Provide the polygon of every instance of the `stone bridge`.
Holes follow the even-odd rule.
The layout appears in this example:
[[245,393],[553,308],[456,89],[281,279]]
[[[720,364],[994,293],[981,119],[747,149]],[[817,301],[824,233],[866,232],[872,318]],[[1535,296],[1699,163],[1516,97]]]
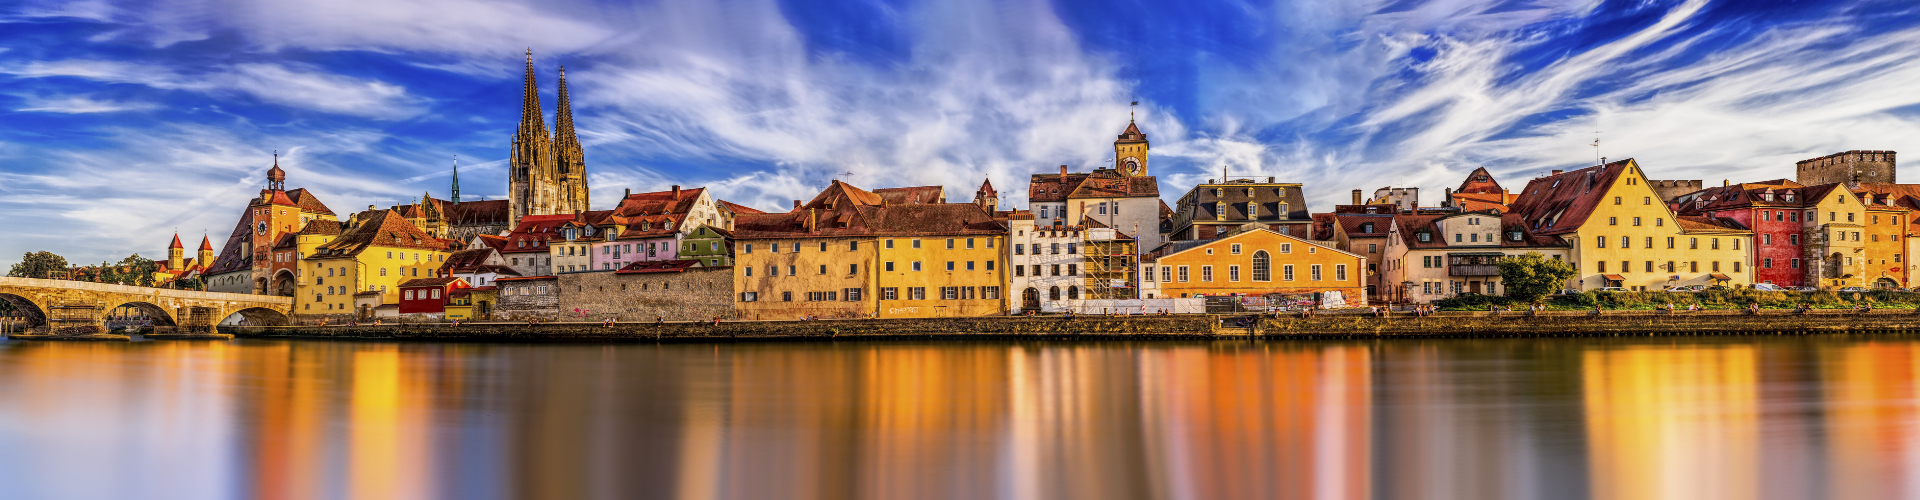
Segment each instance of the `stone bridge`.
[[104,315],[121,306],[132,306],[150,318],[155,326],[200,327],[211,329],[229,318],[244,320],[246,324],[264,326],[288,325],[292,305],[292,297],[192,291],[61,280],[0,277],[0,299],[14,308],[12,315],[24,318],[24,326],[30,331],[45,331],[56,307],[91,306],[97,308],[95,314]]

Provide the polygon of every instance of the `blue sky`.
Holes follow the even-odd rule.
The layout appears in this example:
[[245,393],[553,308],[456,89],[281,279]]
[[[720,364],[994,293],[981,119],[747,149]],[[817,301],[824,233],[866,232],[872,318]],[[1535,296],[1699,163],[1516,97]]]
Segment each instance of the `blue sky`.
[[309,187],[339,213],[447,193],[452,157],[460,156],[463,197],[503,196],[506,150],[517,115],[523,50],[532,47],[550,119],[557,66],[566,64],[598,209],[622,192],[708,185],[725,199],[774,210],[838,177],[864,187],[943,184],[958,198],[990,175],[1005,198],[1023,204],[1025,176],[1066,164],[1083,171],[1105,163],[1133,99],[1154,151],[1150,166],[1168,199],[1224,171],[1304,182],[1318,212],[1347,198],[1349,190],[1408,185],[1438,191],[1483,165],[1514,187],[1545,170],[1591,164],[1596,131],[1608,158],[1635,157],[1656,178],[1755,180],[1791,176],[1793,161],[1853,148],[1920,152],[1920,9],[1912,1],[1358,1],[1205,2],[948,0],[918,2],[665,0],[652,2],[400,0],[396,1],[30,1],[0,4],[0,214],[0,266],[26,251],[48,249],[86,263],[138,253],[159,257],[175,228],[187,239],[225,234],[261,183],[277,147],[291,187]]

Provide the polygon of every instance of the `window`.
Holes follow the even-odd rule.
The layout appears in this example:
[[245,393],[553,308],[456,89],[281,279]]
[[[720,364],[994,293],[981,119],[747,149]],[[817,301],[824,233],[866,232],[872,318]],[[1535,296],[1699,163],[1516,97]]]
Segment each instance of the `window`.
[[894,249],[894,240],[890,239],[885,240],[883,245],[885,249]]
[[946,249],[955,249],[955,239],[949,237],[946,241]]
[[1173,281],[1171,277],[1172,268],[1165,266],[1161,266],[1160,269],[1162,282],[1169,282]]
[[1650,249],[1654,248],[1654,237],[1644,237],[1644,248]]
[[1690,272],[1696,273],[1699,272],[1699,267],[1697,261],[1690,261]]
[[[1015,266],[1013,269],[1015,277],[1025,277],[1025,266]],[[1148,280],[1151,281],[1151,279]]]
[[1269,255],[1263,250],[1256,250],[1252,256],[1251,261],[1252,280],[1262,282],[1271,281]]
[[1285,254],[1291,253],[1291,243],[1282,243],[1280,246],[1280,253]]
[[1201,282],[1209,282],[1213,281],[1212,265],[1201,266]]
[[908,291],[909,293],[909,300],[925,300],[925,287],[909,287]]
[[959,287],[941,287],[940,291],[942,300],[959,300]]
[[1368,244],[1368,253],[1377,253],[1378,251],[1377,244]]
[[1068,299],[1072,300],[1076,300],[1080,298],[1079,290],[1077,286],[1070,286],[1067,290],[1067,295]]
[[879,290],[881,290],[881,300],[888,300],[886,301],[898,300],[898,287],[884,287]]
[[749,277],[753,276],[753,267],[743,267],[744,272],[744,276]]
[[996,286],[988,286],[986,287],[981,287],[981,299],[996,300],[1000,298],[1000,287]]
[[1624,249],[1631,248],[1630,237],[1626,236],[1621,236],[1621,243],[1620,247]]
[[914,261],[912,264],[912,271],[922,271],[922,261]]
[[1763,259],[1763,268],[1770,269],[1774,267],[1772,258]]
[[1061,264],[1052,264],[1050,267],[1050,276],[1061,276]]
[[789,265],[788,270],[787,276],[793,276],[797,275],[797,266]]
[[1049,300],[1056,300],[1056,301],[1061,299],[1061,292],[1058,286],[1054,286],[1049,289]]
[[966,249],[975,249],[975,238],[968,238],[966,241]]
[[780,253],[780,243],[771,243],[771,253]]
[[1189,270],[1188,266],[1183,265],[1178,267],[1178,282],[1189,282]]
[[985,269],[989,271],[995,270],[995,266],[996,262],[994,261],[985,261]]
[[1613,201],[1615,205],[1621,205],[1622,203],[1622,197],[1615,196]]
[[1734,261],[1732,264],[1733,272],[1742,272],[1742,263],[1738,261]]
[[1013,249],[1015,255],[1024,255],[1024,244],[1016,244]]
[[782,301],[792,302],[792,292],[787,291],[785,292],[781,292],[782,297]]
[[911,248],[918,249],[922,247],[920,239],[913,239],[912,242]]
[[946,261],[946,271],[955,271],[955,261]]
[[1077,268],[1077,264],[1067,264],[1066,267],[1068,276],[1078,276]]
[[1633,217],[1631,220],[1631,226],[1641,226],[1641,217]]
[[1335,281],[1347,281],[1347,264],[1337,264],[1335,267]]
[[757,301],[757,292],[741,292],[741,301],[746,302],[753,302]]
[[[1617,225],[1617,217],[1609,217],[1609,225]],[[1618,200],[1617,196],[1616,198],[1616,202]]]
[[1322,270],[1322,265],[1318,264],[1312,264],[1310,267],[1310,279],[1313,281],[1319,281],[1323,279]]
[[1645,272],[1651,273],[1655,271],[1655,266],[1654,261],[1645,261]]
[[779,270],[777,265],[769,265],[769,268],[766,274],[770,277],[777,277],[779,274]]
[[1714,272],[1720,272],[1720,261],[1714,261],[1709,264],[1711,264],[1711,270]]
[[975,261],[966,261],[966,270],[970,271],[975,270]]
[[1283,274],[1282,279],[1285,281],[1293,281],[1295,276],[1294,273],[1294,265],[1290,264],[1282,265]]
[[1050,254],[1060,254],[1060,244],[1056,242],[1050,244]]
[[1698,238],[1689,238],[1690,242],[1689,249],[1699,249],[1698,242]]
[[1631,272],[1631,266],[1629,261],[1621,261],[1621,272]]
[[1799,245],[1799,234],[1789,234],[1789,245]]
[[819,243],[820,249],[821,252],[825,252],[828,251],[828,243],[824,241]]
[[1733,238],[1729,240],[1731,240],[1732,244],[1732,249],[1737,250],[1741,250],[1741,240],[1737,238]]
[[1067,245],[1067,254],[1077,254],[1077,243],[1069,242]]
[[884,271],[888,272],[892,272],[895,270],[893,261],[887,261],[883,263]]
[[1228,277],[1230,282],[1236,282],[1240,281],[1240,273],[1241,269],[1239,265],[1230,265],[1228,269]]
[[1607,241],[1607,237],[1596,237],[1595,240],[1596,244],[1596,248],[1606,248]]
[[1716,250],[1720,248],[1720,238],[1712,238],[1710,241],[1710,249]]
[[845,301],[860,301],[863,289],[859,288],[847,288],[843,290],[843,296]]
[[849,264],[849,268],[848,275],[858,274],[858,270],[859,264]]

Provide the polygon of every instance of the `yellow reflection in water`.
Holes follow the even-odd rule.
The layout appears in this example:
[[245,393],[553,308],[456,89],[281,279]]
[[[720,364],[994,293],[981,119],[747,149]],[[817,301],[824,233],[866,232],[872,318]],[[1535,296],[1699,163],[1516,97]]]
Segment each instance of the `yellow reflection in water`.
[[1744,346],[1643,346],[1585,351],[1582,356],[1593,498],[1601,499],[1715,499],[1738,500],[1758,497],[1758,410],[1755,348]]
[[1824,377],[1828,404],[1827,427],[1829,454],[1827,465],[1829,498],[1913,498],[1917,491],[1914,452],[1916,445],[1913,427],[1916,423],[1913,403],[1916,357],[1920,355],[1911,343],[1870,342],[1825,350],[1822,355],[1828,357]]

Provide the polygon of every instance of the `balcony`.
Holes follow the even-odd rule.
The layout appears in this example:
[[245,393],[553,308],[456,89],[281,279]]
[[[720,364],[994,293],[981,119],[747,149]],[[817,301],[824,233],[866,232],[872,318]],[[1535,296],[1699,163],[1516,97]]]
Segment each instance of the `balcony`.
[[1473,253],[1448,253],[1448,275],[1453,276],[1496,276],[1500,274],[1497,264],[1505,255],[1497,252],[1475,252]]

